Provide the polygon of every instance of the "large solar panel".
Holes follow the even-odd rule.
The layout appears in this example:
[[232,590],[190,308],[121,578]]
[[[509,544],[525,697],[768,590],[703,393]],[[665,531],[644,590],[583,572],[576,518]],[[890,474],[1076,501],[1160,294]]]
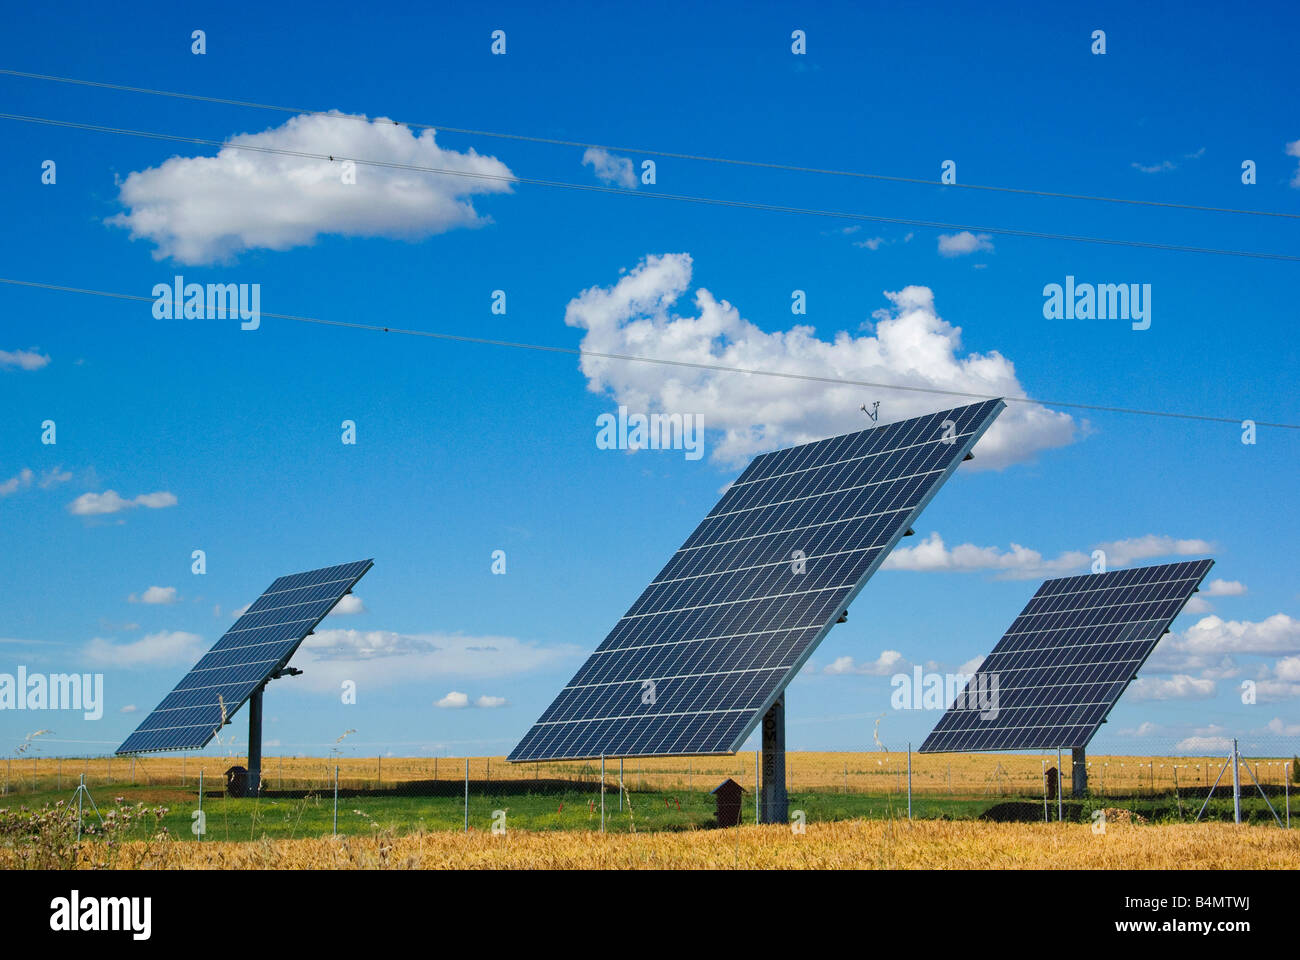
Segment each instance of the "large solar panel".
[[1085,747],[1214,563],[1210,558],[1045,581],[922,745],[921,753]]
[[301,642],[370,568],[374,561],[366,560],[280,577],[260,596],[115,752],[119,754],[166,750],[199,749],[206,745],[220,728],[261,685],[286,664]]
[[992,400],[761,455],[754,459],[511,753],[510,761],[734,753],[890,551],[1005,405]]

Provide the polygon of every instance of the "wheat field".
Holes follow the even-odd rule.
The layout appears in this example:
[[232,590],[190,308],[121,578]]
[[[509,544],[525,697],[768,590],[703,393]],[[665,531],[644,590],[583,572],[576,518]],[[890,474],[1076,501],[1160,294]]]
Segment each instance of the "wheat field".
[[745,826],[732,829],[629,835],[511,831],[504,834],[443,832],[388,836],[295,839],[242,843],[126,843],[113,854],[113,863],[95,863],[104,852],[89,845],[82,850],[81,865],[129,868],[190,869],[408,868],[413,869],[958,869],[1071,868],[1094,869],[1295,869],[1300,866],[1300,832],[1216,824],[1138,826],[1112,820],[1104,833],[1095,833],[1089,824],[1008,824],[961,821],[854,821],[808,825],[801,835],[784,826]]

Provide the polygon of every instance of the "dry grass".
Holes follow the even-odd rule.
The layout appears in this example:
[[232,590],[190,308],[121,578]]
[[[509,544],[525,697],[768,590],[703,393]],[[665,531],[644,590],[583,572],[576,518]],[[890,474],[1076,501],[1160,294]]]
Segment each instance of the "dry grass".
[[471,868],[587,869],[874,868],[1294,869],[1300,865],[1300,832],[1217,824],[1139,826],[1112,822],[1102,835],[1083,825],[924,821],[857,821],[809,825],[802,836],[787,828],[748,826],[724,830],[632,835],[511,831],[507,834],[441,832],[392,837],[319,838],[239,843],[126,843],[118,852],[115,866],[179,869],[418,868]]

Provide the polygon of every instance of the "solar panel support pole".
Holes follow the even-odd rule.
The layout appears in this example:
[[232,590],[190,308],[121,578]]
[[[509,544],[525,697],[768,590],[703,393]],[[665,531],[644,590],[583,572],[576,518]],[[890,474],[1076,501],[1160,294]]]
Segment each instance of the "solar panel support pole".
[[600,793],[601,813],[601,832],[605,833],[605,777],[606,779],[605,758],[603,754],[601,757]]
[[1072,797],[1081,798],[1085,796],[1087,791],[1087,774],[1086,751],[1084,747],[1074,747],[1072,751]]
[[256,796],[260,794],[263,714],[262,709],[263,686],[258,688],[249,699],[248,772],[248,780],[246,790],[246,796]]
[[620,767],[619,784],[620,788],[619,793],[619,811],[623,811],[624,777],[624,759],[620,757]]
[[1058,807],[1058,822],[1063,821],[1063,792],[1061,778],[1061,773],[1063,768],[1062,761],[1062,752],[1060,748],[1057,749],[1057,776],[1056,780]]
[[761,724],[762,732],[762,758],[761,823],[784,823],[788,821],[788,799],[786,787],[785,716],[785,699],[783,691],[764,716]]

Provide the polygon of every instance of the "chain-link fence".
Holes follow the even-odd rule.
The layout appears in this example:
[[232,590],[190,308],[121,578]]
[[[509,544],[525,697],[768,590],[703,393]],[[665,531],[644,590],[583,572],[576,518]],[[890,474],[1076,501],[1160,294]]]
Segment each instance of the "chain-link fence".
[[[10,757],[3,763],[0,806],[39,806],[68,799],[83,780],[102,808],[142,805],[155,812],[158,826],[176,839],[253,840],[263,838],[457,830],[502,832],[506,829],[640,831],[703,829],[719,824],[718,787],[730,780],[740,787],[739,822],[757,822],[757,758],[752,751],[727,757],[616,759],[602,761],[510,764],[501,757],[269,756],[261,760],[261,792],[253,792],[238,777],[249,761],[241,756],[144,755],[135,757]],[[916,819],[1085,822],[1100,816],[1140,823],[1214,820],[1290,826],[1298,775],[1298,742],[1254,743],[1232,763],[1231,740],[1225,752],[1090,755],[1086,760],[1086,792],[1074,793],[1075,767],[1070,753],[920,754],[913,751],[789,752],[785,760],[790,817],[801,822],[902,818]]]

